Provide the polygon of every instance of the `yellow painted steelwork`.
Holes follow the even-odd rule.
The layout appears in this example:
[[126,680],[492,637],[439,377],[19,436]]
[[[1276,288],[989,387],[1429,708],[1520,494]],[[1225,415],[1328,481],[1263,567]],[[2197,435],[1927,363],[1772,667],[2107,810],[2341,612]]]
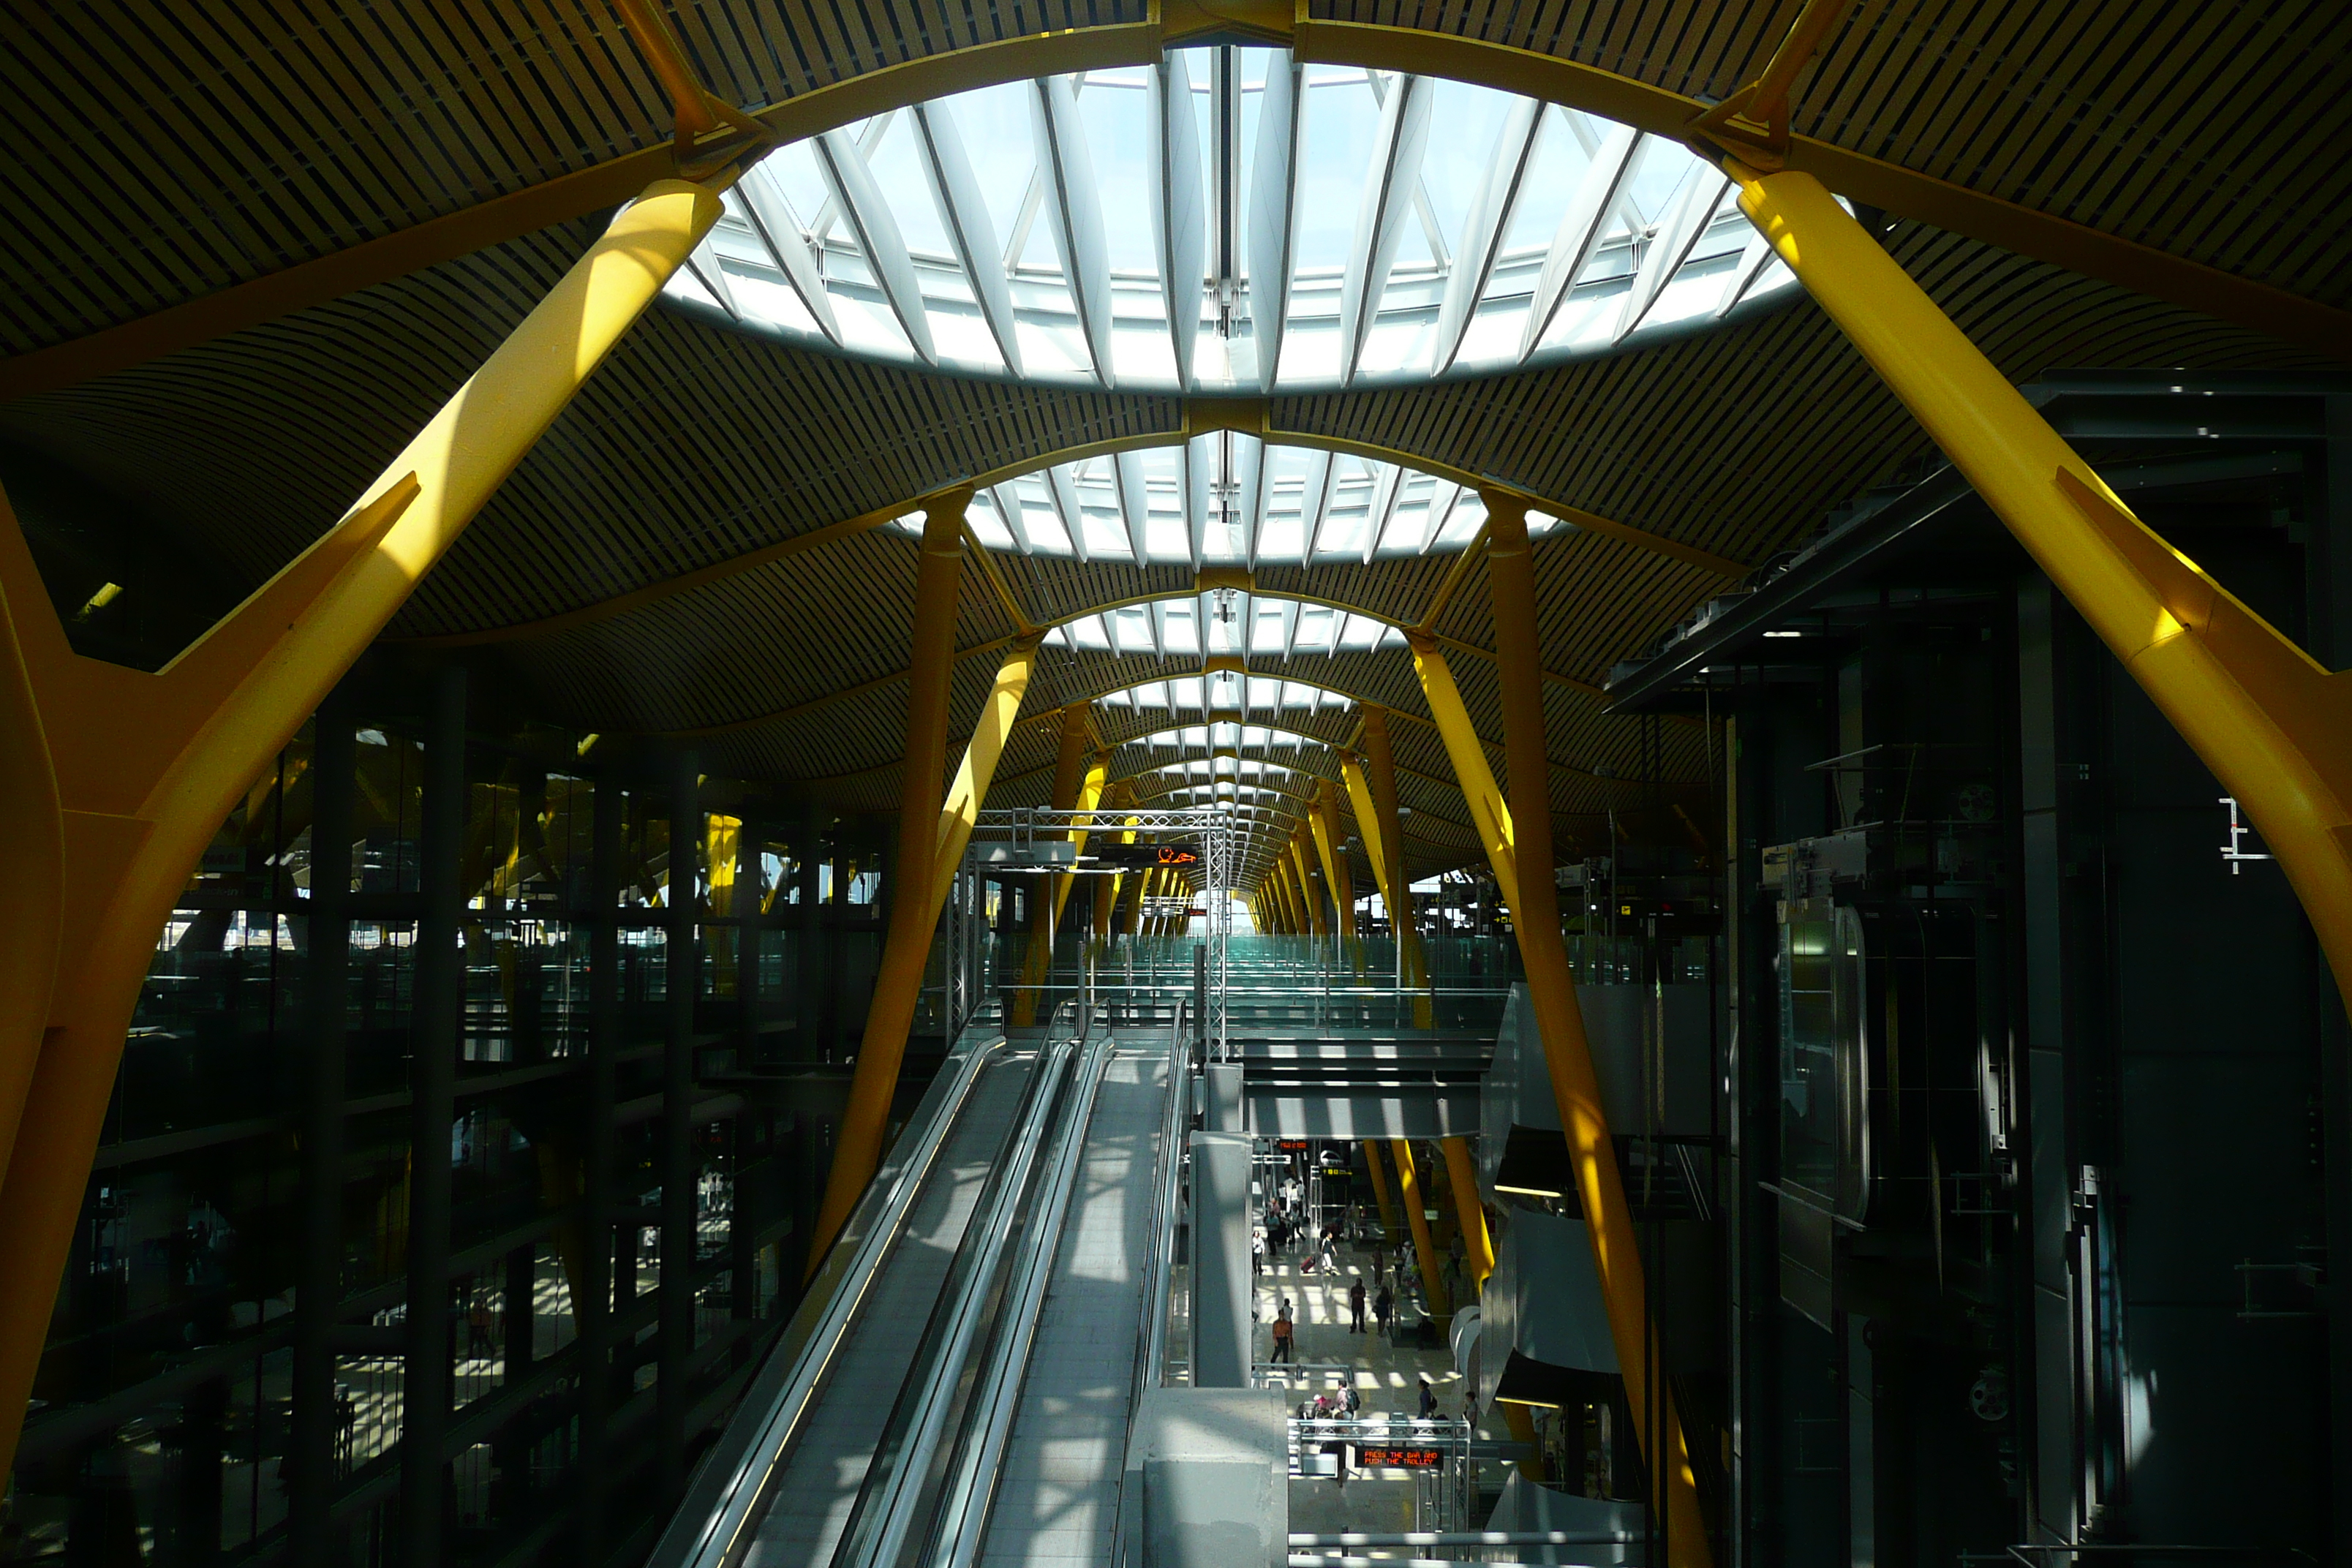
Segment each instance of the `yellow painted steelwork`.
[[2142,523],[1813,175],[1795,171],[1764,175],[1727,157],[1744,212],[2069,601],[2079,611],[2254,823],[2298,895],[2345,996],[2352,996],[2352,673],[2330,672]]
[[934,921],[966,849],[1006,742],[1016,722],[1036,658],[1039,639],[1034,635],[1019,639],[1005,658],[982,710],[962,762],[942,807],[931,891]]
[[12,515],[0,519],[0,589],[8,636],[0,644],[0,716],[9,726],[0,801],[8,809],[17,879],[1,912],[0,1148],[9,1153],[0,1218],[0,1468],[12,1454],[132,1011],[165,918],[222,819],[567,405],[716,221],[722,204],[709,187],[663,180],[645,190],[365,491],[342,520],[205,637],[153,675],[73,653]]
[[[1029,939],[1017,986],[1013,994],[1007,1020],[1012,1026],[1033,1026],[1050,960],[1054,925],[1068,879],[1056,876],[1050,890],[1034,900],[1031,912]],[[1075,810],[1087,764],[1089,706],[1074,702],[1060,710],[1062,727],[1050,805],[1056,811]]]
[[1448,1182],[1454,1194],[1465,1247],[1465,1266],[1471,1278],[1473,1294],[1479,1292],[1495,1269],[1492,1245],[1473,1161],[1465,1137],[1449,1136],[1441,1139],[1441,1147],[1446,1164]]
[[1352,878],[1348,858],[1338,847],[1342,842],[1336,817],[1335,784],[1328,779],[1319,779],[1314,799],[1309,805],[1307,823],[1334,909],[1336,934],[1347,941],[1360,967],[1360,953],[1354,942],[1356,934]]
[[1396,1209],[1392,1201],[1378,1140],[1369,1138],[1362,1141],[1366,1154],[1370,1180],[1381,1220],[1384,1234],[1392,1244],[1398,1235]]
[[1671,1563],[1674,1568],[1703,1568],[1711,1559],[1684,1429],[1654,1354],[1656,1339],[1648,1330],[1644,1272],[1560,929],[1553,861],[1540,679],[1532,658],[1537,632],[1532,566],[1523,510],[1500,496],[1489,507],[1488,575],[1496,639],[1510,796],[1504,798],[1441,653],[1424,637],[1413,641],[1415,664],[1465,795],[1470,801],[1512,919],[1527,975],[1528,991],[1566,1137],[1617,1355],[1645,1448],[1656,1432],[1666,1452],[1649,1456]]
[[806,1256],[804,1277],[812,1279],[877,1167],[939,911],[934,897],[945,804],[938,792],[945,766],[958,593],[963,566],[962,504],[940,504],[926,514],[910,628],[910,669],[898,859],[904,879],[893,896],[888,927],[828,1177]]
[[1312,870],[1307,858],[1306,834],[1303,826],[1292,833],[1286,847],[1294,875],[1299,886],[1311,933],[1318,938],[1329,935],[1329,926],[1322,898],[1316,886]]
[[1430,1315],[1444,1321],[1452,1316],[1452,1303],[1446,1294],[1427,1215],[1424,1197],[1421,1192],[1410,1142],[1404,1138],[1391,1139],[1391,1148],[1398,1169],[1399,1200],[1406,1212]]

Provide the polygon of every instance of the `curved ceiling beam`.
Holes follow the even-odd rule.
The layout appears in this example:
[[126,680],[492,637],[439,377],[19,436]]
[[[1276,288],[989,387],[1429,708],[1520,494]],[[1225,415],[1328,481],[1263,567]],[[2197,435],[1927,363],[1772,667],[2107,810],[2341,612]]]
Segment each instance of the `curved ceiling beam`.
[[[634,198],[650,183],[679,173],[679,148],[667,140],[59,344],[0,361],[0,402],[80,384],[562,224],[610,210]],[[803,140],[889,110],[990,85],[1045,75],[1151,63],[1164,51],[1157,20],[1058,30],[958,48],[880,68],[802,93],[748,116],[782,142]]]
[[[616,205],[680,167],[680,149],[666,141],[53,346],[0,361],[0,401],[79,384]],[[2352,360],[2352,313],[2123,237],[1811,137],[1791,136],[1785,166],[1811,173],[1835,193],[1902,216],[2346,360]],[[1679,140],[1709,107],[1701,100],[1573,60],[1435,30],[1297,16],[1286,20],[1266,12],[1244,30],[1272,43],[1289,42],[1298,60],[1447,77],[1564,105]],[[1202,7],[1187,2],[1144,21],[1081,27],[998,40],[897,63],[802,93],[749,116],[781,142],[801,140],[885,111],[989,85],[1087,69],[1155,64],[1166,48],[1194,35]]]
[[[1285,429],[1272,424],[1271,401],[1260,399],[1162,399],[1177,413],[1173,429],[1079,444],[1003,465],[870,511],[604,600],[538,619],[467,632],[391,639],[409,646],[450,648],[533,639],[611,619],[879,527],[918,510],[940,495],[968,487],[980,489],[1097,457],[1186,446],[1198,436],[1223,429],[1249,434],[1268,444],[1349,454],[1416,469],[1463,488],[1495,491],[1589,531],[1728,579],[1743,578],[1752,569],[1748,565],[1456,468],[1440,458],[1381,443]],[[1483,547],[1483,531],[1459,552],[1454,566],[1412,627],[1427,631]],[[1024,622],[1028,615],[999,578],[996,589],[1011,612]],[[1131,599],[1092,607],[1066,619],[1145,600]]]

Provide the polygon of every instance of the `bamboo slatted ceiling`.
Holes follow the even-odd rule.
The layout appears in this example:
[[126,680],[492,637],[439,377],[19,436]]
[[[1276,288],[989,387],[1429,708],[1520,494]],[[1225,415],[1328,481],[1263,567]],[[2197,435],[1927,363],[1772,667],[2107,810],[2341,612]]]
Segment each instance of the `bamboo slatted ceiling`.
[[[402,613],[395,637],[480,633],[565,615],[589,617],[494,652],[533,710],[587,730],[696,733],[707,770],[798,784],[850,806],[896,804],[911,547],[886,531],[857,531],[738,573],[730,565],[969,479],[1107,443],[1177,438],[1184,405],[1156,395],[984,383],[833,357],[656,310],[636,329]],[[0,240],[0,353],[58,343],[666,143],[667,105],[610,10],[567,0],[529,10],[334,5],[265,38],[240,15],[121,0],[16,16],[0,70],[12,226]],[[2335,5],[2150,9],[2142,0],[1998,0],[1965,10],[1892,0],[1856,8],[1799,85],[1795,129],[1835,145],[2326,302],[2352,305],[2350,164],[2318,152],[2352,141],[2352,10]],[[1472,381],[1274,398],[1268,428],[1417,458],[1731,560],[1754,564],[1925,449],[1919,432],[1827,321],[1802,300],[1720,330],[1628,353]],[[593,221],[551,226],[92,381],[0,405],[0,436],[85,471],[245,582],[259,581],[313,538],[580,253]],[[1723,584],[1723,578],[1619,538],[1568,530],[1536,547],[1554,805],[1570,848],[1592,813],[1640,805],[1643,775],[1698,779],[1709,760],[1699,728],[1613,719],[1582,689]],[[2317,363],[2311,352],[1915,223],[1899,223],[1885,245],[2012,380],[2074,364],[2210,369]],[[668,13],[696,68],[724,99],[757,110],[896,63],[1021,34],[1143,21],[1137,0],[980,11],[863,1],[717,0]],[[1314,16],[1488,38],[1711,100],[1749,78],[1778,39],[1783,7],[1663,0],[1513,9],[1310,0]],[[965,572],[952,722],[969,727],[1018,617],[1041,626],[1145,596],[1192,594],[1191,565],[1002,555]],[[1256,594],[1332,600],[1398,626],[1423,616],[1456,563],[1439,556],[1260,566]],[[1392,725],[1414,874],[1475,857],[1443,746],[1410,717]],[[1199,659],[1063,648],[1041,658],[1030,710],[1198,672]],[[1253,667],[1317,679],[1411,716],[1425,712],[1401,650],[1342,651]],[[1006,748],[1004,800],[1040,801],[1051,785],[1052,725],[1029,724]],[[1472,649],[1492,646],[1482,568],[1471,562],[1433,629]],[[1461,650],[1451,660],[1476,724],[1499,735],[1492,664]],[[699,586],[616,605],[701,573]]]

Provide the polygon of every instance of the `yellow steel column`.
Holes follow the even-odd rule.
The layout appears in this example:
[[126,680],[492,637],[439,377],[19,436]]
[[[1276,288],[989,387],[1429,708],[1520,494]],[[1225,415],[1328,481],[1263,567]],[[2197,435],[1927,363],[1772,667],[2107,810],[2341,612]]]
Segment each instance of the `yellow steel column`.
[[1311,921],[1308,913],[1307,895],[1299,881],[1297,866],[1290,854],[1286,851],[1276,856],[1276,871],[1288,909],[1289,926],[1292,934],[1307,935],[1311,933]]
[[[1108,775],[1108,752],[1097,752],[1088,763],[1080,786],[1068,810],[1080,813],[1095,811],[1100,803]],[[1079,879],[1076,873],[1055,874],[1055,918],[1057,925],[1062,920],[1070,892]],[[1087,825],[1070,828],[1068,835],[1076,854],[1083,854],[1092,830]]]
[[1474,1293],[1480,1290],[1494,1269],[1493,1251],[1475,1170],[1465,1137],[1447,1136],[1440,1141],[1465,1241],[1465,1266],[1472,1277]]
[[1334,933],[1343,938],[1354,937],[1353,890],[1346,858],[1337,850],[1339,840],[1333,821],[1333,784],[1328,779],[1319,781],[1316,796],[1309,808],[1308,826],[1335,913]]
[[1723,170],[1740,186],[1740,207],[1941,448],[2121,661],[2252,821],[2296,891],[2347,1001],[2352,1003],[2352,673],[2329,672],[2147,528],[1815,178],[1801,173],[1760,174],[1727,156]]
[[[1417,993],[1426,993],[1430,973],[1413,911],[1409,871],[1406,865],[1387,710],[1369,703],[1363,707],[1363,738],[1367,781],[1375,813],[1375,827],[1383,842],[1382,861],[1389,875],[1381,891],[1400,948],[1404,985]],[[1414,1026],[1425,1029],[1433,1026],[1432,1001],[1425,994],[1414,996]]]
[[722,206],[715,188],[664,179],[630,205],[331,529],[190,648],[153,675],[79,657],[70,649],[12,513],[0,504],[0,595],[9,636],[0,638],[0,721],[7,738],[0,791],[12,835],[10,897],[0,912],[0,1148],[7,1157],[0,1218],[0,1470],[11,1460],[127,1030],[160,929],[205,848],[233,805],[446,552],[716,222]]
[[1363,1140],[1372,1187],[1381,1218],[1384,1234],[1393,1242],[1397,1235],[1396,1210],[1391,1199],[1378,1140],[1368,1138]]
[[[1059,910],[1064,879],[1056,876],[1039,888],[1031,910],[1029,948],[1024,954],[1019,986],[1014,993],[1009,1023],[1016,1026],[1033,1026],[1044,981],[1050,963],[1053,921]],[[1088,704],[1073,703],[1062,710],[1063,722],[1050,805],[1055,811],[1074,810],[1087,762]]]
[[[1549,784],[1532,574],[1523,504],[1500,492],[1488,495],[1488,563],[1511,796],[1505,802],[1440,651],[1426,638],[1413,642],[1416,668],[1465,797],[1470,801],[1511,914],[1527,973],[1528,993],[1571,1157],[1622,1373],[1645,1444],[1654,1427],[1666,1446],[1664,1455],[1651,1454],[1671,1563],[1675,1568],[1708,1563],[1712,1556],[1698,1507],[1685,1434],[1657,1365],[1647,1325],[1646,1289],[1637,1240],[1598,1086],[1560,926],[1553,873]],[[1658,1420],[1647,1418],[1655,1398]]]
[[1009,734],[1014,726],[1034,667],[1042,634],[1033,633],[1017,640],[1004,658],[989,698],[985,700],[956,778],[941,808],[930,895],[934,923],[949,891],[954,873],[961,862]]
[[1399,1198],[1406,1211],[1431,1314],[1434,1317],[1451,1318],[1451,1300],[1446,1300],[1423,1199],[1420,1192],[1410,1141],[1400,1138],[1391,1140],[1391,1147],[1398,1168]]
[[935,501],[926,512],[911,626],[907,731],[898,858],[899,886],[893,891],[889,924],[827,1182],[811,1238],[805,1273],[813,1278],[878,1163],[887,1119],[938,919],[938,867],[944,803],[940,793],[945,764],[957,598],[963,562],[963,523],[971,492],[959,490]]
[[1289,850],[1294,871],[1303,893],[1312,934],[1318,938],[1326,937],[1330,930],[1321,894],[1318,891],[1307,858],[1305,831],[1303,827],[1290,838]]

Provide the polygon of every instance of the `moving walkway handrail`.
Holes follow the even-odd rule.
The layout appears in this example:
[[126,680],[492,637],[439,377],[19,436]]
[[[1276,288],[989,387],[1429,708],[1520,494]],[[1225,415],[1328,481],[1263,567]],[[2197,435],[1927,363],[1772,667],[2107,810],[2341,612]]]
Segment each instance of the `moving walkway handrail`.
[[915,1201],[987,1059],[1005,1043],[1001,1037],[959,1048],[919,1102],[899,1142],[854,1211],[843,1235],[762,1372],[747,1391],[738,1415],[691,1480],[681,1506],[648,1559],[648,1568],[728,1568],[740,1560],[778,1472],[856,1312],[911,1215]]
[[1067,1101],[1063,1083],[1077,1041],[1057,1039],[1066,1000],[1053,1016],[1020,1113],[991,1173],[990,1189],[965,1231],[963,1246],[918,1342],[920,1350],[903,1382],[833,1561],[835,1568],[879,1568],[898,1561],[938,1458],[940,1440],[965,1380],[962,1373],[992,1316],[991,1304],[1008,1240],[1017,1226],[1026,1235],[1034,1220],[1027,1202],[1049,1130]]
[[[977,1395],[966,1411],[957,1465],[938,1513],[941,1524],[925,1561],[955,1568],[970,1568],[980,1552],[1034,1342],[1036,1327],[1059,1250],[1103,1077],[1116,1044],[1108,1031],[1089,1049],[1067,1099],[1045,1194],[1032,1213]],[[895,1553],[885,1553],[877,1563],[893,1562]]]

